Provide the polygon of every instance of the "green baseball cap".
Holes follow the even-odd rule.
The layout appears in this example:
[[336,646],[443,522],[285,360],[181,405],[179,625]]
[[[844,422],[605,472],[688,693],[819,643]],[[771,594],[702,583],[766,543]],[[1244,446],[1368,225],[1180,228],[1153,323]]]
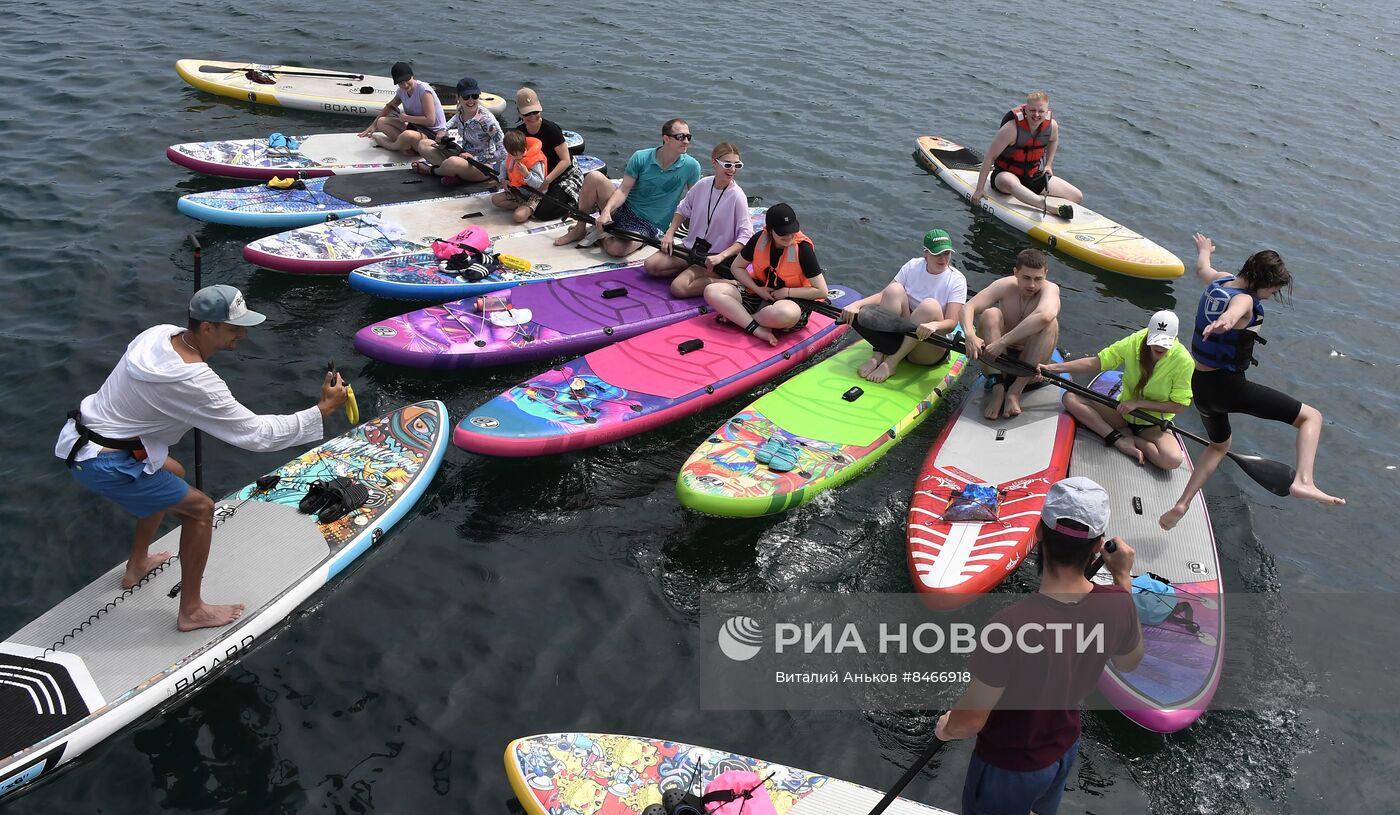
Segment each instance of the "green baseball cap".
[[923,237],[923,246],[931,253],[935,255],[953,251],[951,239],[948,233],[942,229],[930,229]]

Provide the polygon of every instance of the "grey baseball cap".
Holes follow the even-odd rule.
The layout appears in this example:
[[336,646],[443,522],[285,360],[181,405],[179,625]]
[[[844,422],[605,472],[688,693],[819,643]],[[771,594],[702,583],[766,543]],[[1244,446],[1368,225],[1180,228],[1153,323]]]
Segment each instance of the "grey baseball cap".
[[205,287],[196,292],[189,304],[189,316],[193,319],[215,323],[225,323],[243,327],[253,327],[265,321],[265,315],[248,309],[243,295],[236,287],[220,284]]
[[[1090,539],[1103,536],[1110,521],[1110,507],[1108,493],[1098,484],[1089,478],[1078,476],[1064,479],[1056,483],[1048,490],[1040,517],[1047,527],[1070,537]],[[1088,528],[1087,532],[1060,524],[1065,520],[1072,520]]]

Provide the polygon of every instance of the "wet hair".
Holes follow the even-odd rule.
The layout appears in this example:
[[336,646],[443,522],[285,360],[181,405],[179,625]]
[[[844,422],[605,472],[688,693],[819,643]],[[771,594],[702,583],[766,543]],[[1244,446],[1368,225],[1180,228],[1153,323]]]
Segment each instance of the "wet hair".
[[668,136],[672,134],[672,130],[676,124],[684,124],[688,125],[687,121],[681,118],[674,118],[666,121],[663,125],[661,132],[663,136]]
[[1039,101],[1044,101],[1048,103],[1048,95],[1046,92],[1037,90],[1027,94],[1026,99],[1027,103],[1031,103]]
[[517,130],[511,129],[504,134],[504,147],[506,151],[513,154],[525,151],[527,146],[526,134]]
[[1033,248],[1027,248],[1018,253],[1015,259],[1014,268],[1018,269],[1022,268],[1043,269],[1047,269],[1047,260],[1045,255],[1041,250]]
[[717,144],[712,151],[712,159],[719,159],[721,156],[729,154],[741,155],[739,147],[733,143],[725,141]]
[[1278,299],[1283,300],[1285,291],[1291,293],[1291,275],[1280,255],[1275,250],[1262,250],[1251,255],[1241,267],[1238,277],[1247,283],[1251,291],[1259,291],[1266,288],[1281,287]]
[[[1102,540],[1102,536],[1094,538],[1078,538],[1063,534],[1048,526],[1041,520],[1039,524],[1039,540],[1042,557],[1060,566],[1077,568],[1082,571],[1088,564],[1093,554],[1094,545]],[[1087,532],[1087,527],[1071,519],[1059,519],[1058,525]]]

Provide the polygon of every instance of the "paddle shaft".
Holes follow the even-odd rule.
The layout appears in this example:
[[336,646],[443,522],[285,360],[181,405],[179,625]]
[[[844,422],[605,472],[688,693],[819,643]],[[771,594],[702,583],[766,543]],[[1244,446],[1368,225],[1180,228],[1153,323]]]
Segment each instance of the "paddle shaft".
[[[203,492],[203,433],[198,429],[194,429],[194,462],[195,488]],[[202,247],[194,233],[188,233],[187,240],[192,245],[194,264],[193,271],[194,287],[196,294],[202,287]]]
[[[580,209],[570,201],[553,196],[546,190],[542,191],[523,184],[522,189],[554,203],[581,221],[590,224],[596,224],[596,218]],[[602,228],[609,233],[618,237],[638,242],[660,249],[661,245],[659,240],[621,229],[610,224]],[[469,155],[462,152],[461,157],[474,167],[496,181],[500,181],[500,176],[493,168]],[[672,252],[697,265],[703,265],[707,259],[681,247],[673,245]]]
[[880,815],[897,799],[902,792],[924,768],[938,751],[947,743],[935,736],[933,740],[916,761],[867,815]]
[[268,74],[278,74],[292,76],[298,76],[324,78],[340,78],[358,80],[363,80],[365,75],[357,74],[322,72],[312,72],[292,70],[281,70],[249,66],[233,68],[218,68],[214,70],[209,70],[212,66],[201,66],[201,71],[210,73],[217,72],[234,73],[252,71],[258,71]]
[[[1291,466],[1269,459],[1227,451],[1226,455],[1249,477],[1276,495],[1287,496],[1296,472]],[[1117,400],[1074,382],[1067,377],[1044,377],[1044,381],[1115,409],[1120,405]],[[1188,439],[1207,446],[1213,444],[1207,439],[1179,427],[1171,420],[1157,417],[1138,409],[1129,414],[1147,421],[1165,431],[1173,431]],[[1005,372],[1020,376],[1034,377],[1039,371],[1034,367],[1004,354],[995,359],[988,361],[989,365]],[[963,354],[967,353],[964,341],[935,334],[923,340]],[[842,310],[829,304],[815,303],[812,309],[835,319],[840,317]],[[905,335],[918,339],[917,334],[905,331]]]

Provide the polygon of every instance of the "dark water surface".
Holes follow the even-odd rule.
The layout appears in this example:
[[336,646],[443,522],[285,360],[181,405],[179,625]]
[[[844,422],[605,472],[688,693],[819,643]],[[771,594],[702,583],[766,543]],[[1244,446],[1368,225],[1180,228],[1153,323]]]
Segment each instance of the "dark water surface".
[[[256,272],[238,254],[252,233],[188,222],[174,211],[178,194],[219,186],[166,162],[163,147],[181,141],[359,128],[363,122],[252,106],[198,94],[173,73],[176,58],[248,59],[380,72],[402,57],[436,79],[471,74],[503,96],[526,82],[541,92],[549,117],[586,135],[590,150],[617,168],[673,114],[690,119],[701,159],[722,138],[742,144],[748,193],[794,204],[834,278],[868,291],[887,281],[931,225],[948,227],[973,287],[1003,272],[1026,240],[966,204],[909,159],[917,134],[937,132],[983,150],[1001,113],[1028,89],[1048,89],[1065,138],[1055,166],[1101,210],[1155,238],[1191,263],[1191,232],[1211,234],[1223,269],[1266,245],[1282,251],[1298,280],[1292,309],[1270,306],[1264,362],[1253,375],[1323,409],[1328,421],[1316,479],[1352,505],[1329,512],[1271,496],[1228,467],[1207,488],[1231,591],[1399,590],[1396,424],[1400,306],[1394,294],[1400,141],[1400,27],[1390,0],[1321,3],[1139,2],[784,5],[779,13],[734,4],[212,3],[12,3],[0,39],[0,71],[7,94],[3,154],[0,419],[9,430],[0,469],[0,631],[13,631],[124,556],[131,522],[113,505],[87,499],[49,452],[64,412],[98,386],[132,336],[150,324],[180,320],[192,283],[186,231],[205,242],[205,280],[239,285],[270,321],[216,367],[256,410],[287,413],[307,405],[329,356],[353,377],[366,415],[427,396],[444,399],[457,417],[533,370],[518,368],[453,376],[409,374],[353,355],[352,332],[396,311],[341,284]],[[67,773],[11,803],[12,812],[504,812],[511,796],[499,759],[509,738],[547,730],[597,730],[669,737],[755,755],[880,787],[897,777],[932,730],[927,713],[705,713],[693,678],[697,591],[907,591],[903,524],[914,473],[943,420],[936,416],[862,479],[784,517],[730,523],[683,512],[673,494],[674,473],[702,436],[745,402],[741,399],[655,433],[582,454],[526,461],[491,461],[453,449],[423,503],[362,565],[322,594],[306,613],[193,698],[112,738]],[[1149,735],[1115,713],[1086,714],[1083,757],[1062,812],[1395,812],[1400,715],[1324,712],[1301,675],[1281,676],[1273,710],[1213,712],[1181,735]],[[1050,275],[1064,287],[1063,346],[1076,355],[1098,350],[1160,307],[1194,310],[1199,285],[1134,281],[1056,257]],[[252,455],[209,444],[210,490],[220,495],[287,459],[288,454]],[[970,745],[949,747],[910,794],[955,809]],[[1294,432],[1248,419],[1236,422],[1238,447],[1289,459]],[[1032,582],[1022,574],[1002,589],[1023,592]]]

